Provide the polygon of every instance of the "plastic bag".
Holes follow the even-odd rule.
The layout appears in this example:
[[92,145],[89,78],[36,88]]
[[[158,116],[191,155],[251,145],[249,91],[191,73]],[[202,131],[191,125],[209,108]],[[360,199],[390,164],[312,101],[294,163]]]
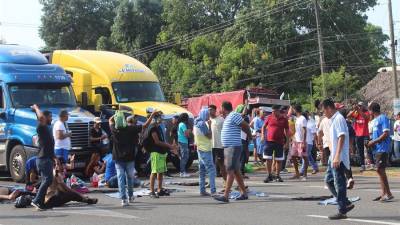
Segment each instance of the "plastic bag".
[[245,164],[245,170],[244,168],[246,174],[247,173],[253,173],[254,171],[254,169],[252,165],[250,164]]
[[114,115],[115,127],[116,129],[125,128],[127,125],[123,111],[117,110]]

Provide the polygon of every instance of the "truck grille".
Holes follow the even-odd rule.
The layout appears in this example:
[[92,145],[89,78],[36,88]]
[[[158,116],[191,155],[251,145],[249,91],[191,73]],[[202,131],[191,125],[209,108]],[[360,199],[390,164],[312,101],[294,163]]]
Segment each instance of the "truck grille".
[[85,148],[89,146],[89,132],[92,125],[92,123],[68,123],[68,127],[71,132],[72,132],[71,143],[73,149],[76,148]]

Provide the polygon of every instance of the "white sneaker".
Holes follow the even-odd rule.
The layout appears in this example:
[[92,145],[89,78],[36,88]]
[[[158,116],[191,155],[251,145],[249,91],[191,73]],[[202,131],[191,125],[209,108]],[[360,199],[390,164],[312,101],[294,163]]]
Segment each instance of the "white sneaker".
[[129,197],[128,203],[129,202],[130,203],[134,203],[134,197]]
[[124,207],[129,206],[128,200],[125,199],[121,201],[121,205]]
[[301,179],[301,181],[307,181],[307,177],[304,177],[304,175]]
[[183,173],[183,177],[186,178],[192,177],[191,176],[191,175],[187,173]]

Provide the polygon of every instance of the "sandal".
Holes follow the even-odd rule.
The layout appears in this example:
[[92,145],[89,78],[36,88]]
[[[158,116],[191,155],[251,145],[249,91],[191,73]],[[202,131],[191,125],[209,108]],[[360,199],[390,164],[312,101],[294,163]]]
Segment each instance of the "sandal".
[[382,196],[380,196],[375,198],[371,201],[380,201],[382,198]]

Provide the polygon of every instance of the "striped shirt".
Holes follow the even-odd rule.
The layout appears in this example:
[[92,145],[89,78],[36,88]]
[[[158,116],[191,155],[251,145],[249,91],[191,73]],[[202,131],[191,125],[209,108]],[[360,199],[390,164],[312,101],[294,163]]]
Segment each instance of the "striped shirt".
[[242,146],[241,137],[241,125],[240,125],[243,121],[241,114],[235,112],[231,112],[225,119],[222,130],[221,135],[222,145],[223,143],[224,148],[231,147],[235,147]]

